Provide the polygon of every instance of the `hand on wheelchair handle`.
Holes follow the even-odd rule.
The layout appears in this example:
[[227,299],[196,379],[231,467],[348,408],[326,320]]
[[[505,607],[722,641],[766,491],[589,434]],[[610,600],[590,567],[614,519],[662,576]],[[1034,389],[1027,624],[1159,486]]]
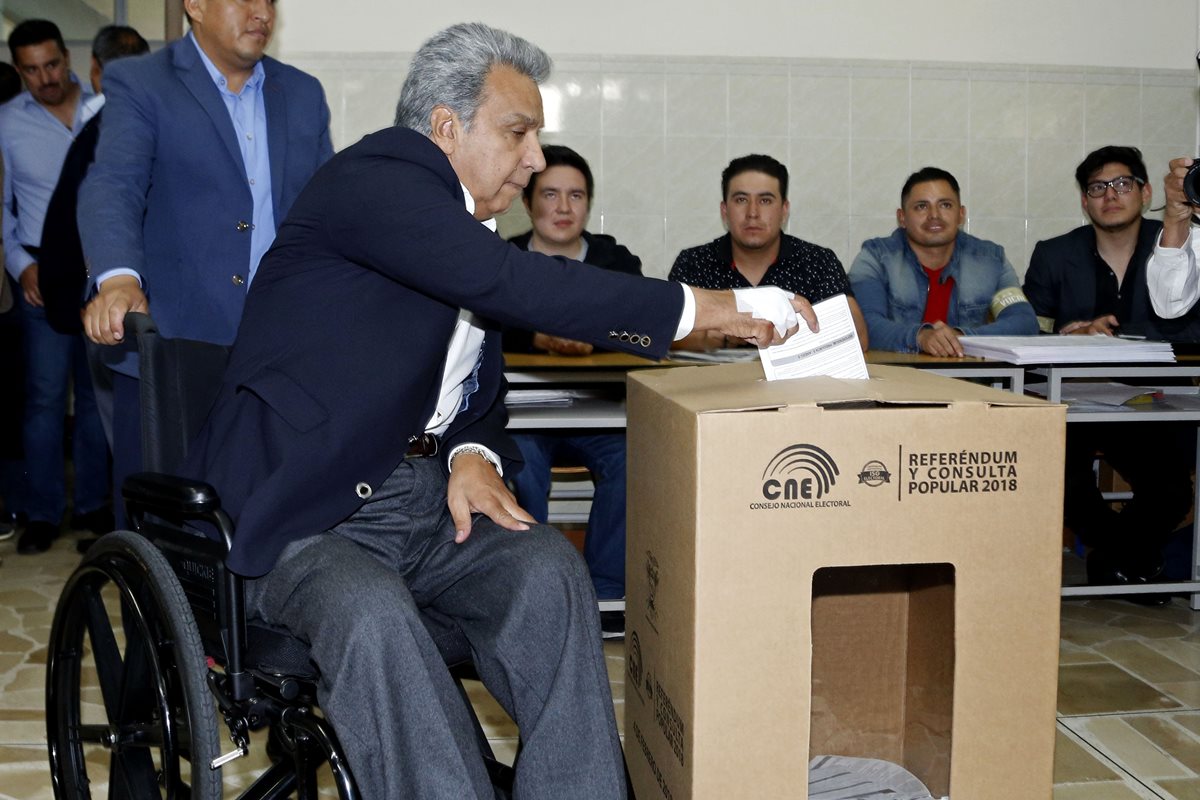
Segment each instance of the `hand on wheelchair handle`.
[[83,323],[85,334],[95,343],[105,345],[119,345],[124,339],[124,319],[127,312],[148,313],[148,301],[137,278],[127,275],[118,275],[107,280],[103,283],[98,294],[88,303],[83,312]]

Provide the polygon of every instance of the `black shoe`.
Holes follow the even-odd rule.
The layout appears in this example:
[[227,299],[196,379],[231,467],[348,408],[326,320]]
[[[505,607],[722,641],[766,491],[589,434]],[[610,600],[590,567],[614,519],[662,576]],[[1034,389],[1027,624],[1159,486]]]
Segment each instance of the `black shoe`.
[[68,527],[73,530],[88,530],[100,536],[114,530],[115,522],[113,514],[110,507],[106,506],[90,512],[72,515]]
[[625,635],[625,615],[623,611],[615,611],[601,611],[600,615],[602,638],[606,640],[614,640],[623,639]]
[[30,521],[18,540],[17,551],[21,554],[32,554],[45,552],[49,549],[59,533],[59,527],[52,523],[40,521]]
[[[1130,559],[1119,563],[1110,553],[1100,550],[1092,550],[1088,555],[1086,562],[1088,581],[1089,585],[1138,586],[1146,586],[1160,581],[1163,570],[1163,563],[1161,559]],[[1110,598],[1128,601],[1142,606],[1159,607],[1167,605],[1171,599],[1171,595],[1166,593],[1113,594]]]

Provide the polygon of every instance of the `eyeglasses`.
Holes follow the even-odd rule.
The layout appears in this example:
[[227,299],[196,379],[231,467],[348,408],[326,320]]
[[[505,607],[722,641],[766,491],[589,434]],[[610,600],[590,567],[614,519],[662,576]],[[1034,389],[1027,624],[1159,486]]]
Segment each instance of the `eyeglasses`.
[[1118,194],[1126,194],[1133,190],[1135,186],[1141,186],[1145,183],[1142,179],[1127,175],[1104,181],[1098,181],[1090,183],[1086,186],[1086,194],[1092,198],[1099,198],[1104,196],[1110,186]]

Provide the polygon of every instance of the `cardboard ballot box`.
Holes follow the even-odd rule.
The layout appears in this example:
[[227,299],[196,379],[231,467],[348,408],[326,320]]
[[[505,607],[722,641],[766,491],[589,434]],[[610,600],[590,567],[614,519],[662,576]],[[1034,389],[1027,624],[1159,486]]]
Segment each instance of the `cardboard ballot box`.
[[886,759],[907,768],[937,796],[957,800],[1034,800],[1051,798],[1058,647],[1064,407],[906,368],[873,366],[869,382],[814,378],[766,383],[757,363],[640,371],[629,376],[627,601],[625,749],[638,800],[701,798],[804,798],[810,756],[833,755]]

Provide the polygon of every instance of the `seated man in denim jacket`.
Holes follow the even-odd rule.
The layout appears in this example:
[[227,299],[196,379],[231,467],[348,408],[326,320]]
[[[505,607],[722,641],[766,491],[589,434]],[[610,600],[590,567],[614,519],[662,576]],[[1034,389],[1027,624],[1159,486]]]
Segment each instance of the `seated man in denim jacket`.
[[920,352],[938,356],[963,356],[958,338],[963,335],[1030,335],[1038,333],[1037,318],[1002,247],[958,230],[966,219],[966,208],[961,205],[958,181],[949,173],[935,167],[926,167],[911,175],[904,184],[897,216],[898,228],[889,236],[865,241],[849,272],[850,283],[867,322],[872,347],[901,352]]

